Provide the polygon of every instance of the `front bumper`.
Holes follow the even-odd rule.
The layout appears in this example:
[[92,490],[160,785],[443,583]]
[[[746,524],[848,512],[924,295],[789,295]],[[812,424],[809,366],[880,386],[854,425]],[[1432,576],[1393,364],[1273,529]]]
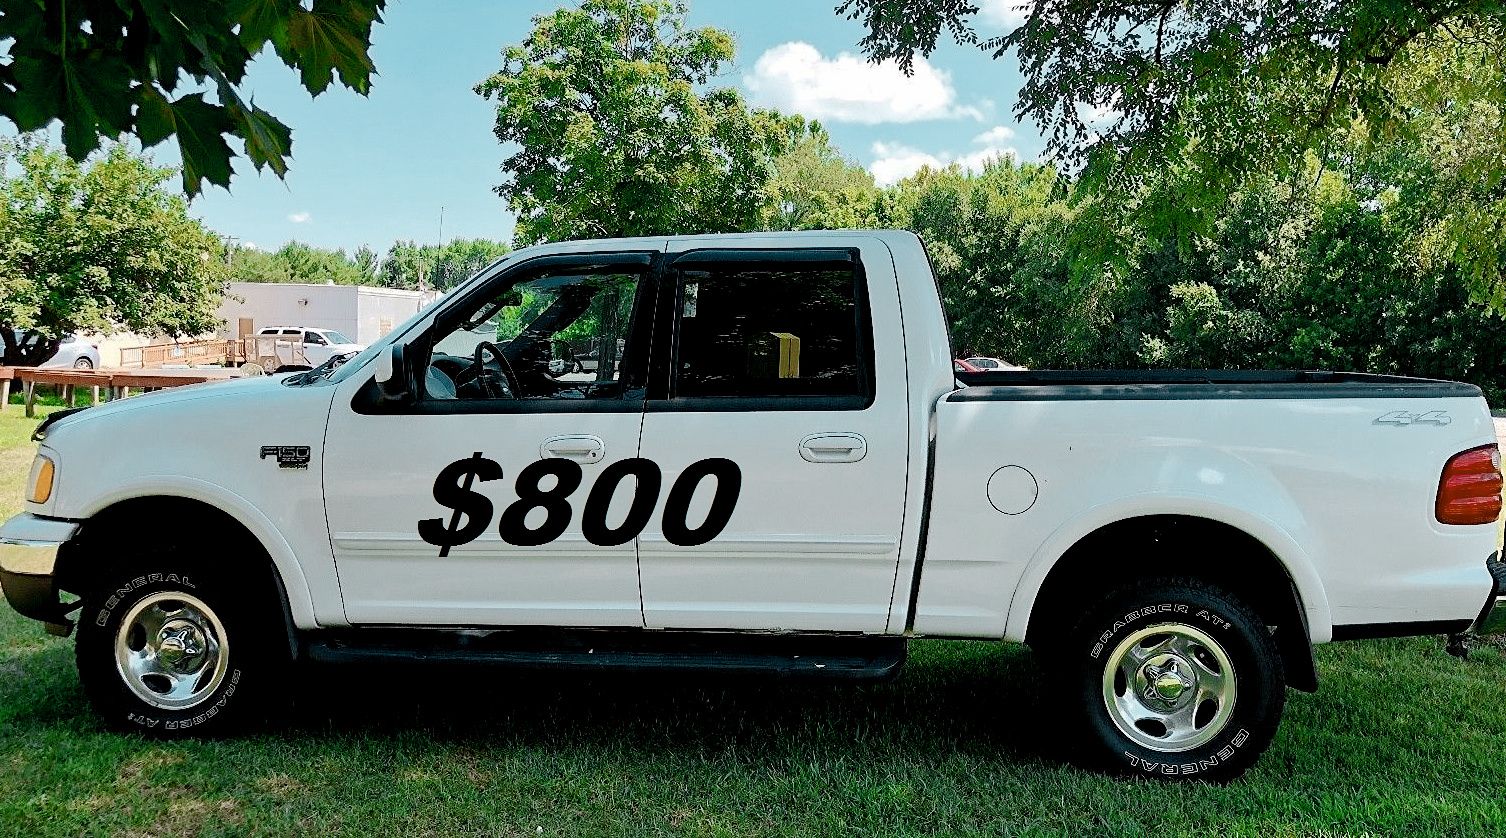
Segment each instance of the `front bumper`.
[[60,602],[55,580],[56,566],[59,552],[78,530],[78,523],[47,519],[24,513],[11,518],[0,529],[0,588],[13,609],[24,616],[43,622],[50,633],[66,636],[72,630],[72,622],[68,615],[74,607]]
[[1506,633],[1506,563],[1501,560],[1498,555],[1493,555],[1487,562],[1487,566],[1494,580],[1494,588],[1473,628],[1473,632],[1478,635],[1490,635]]

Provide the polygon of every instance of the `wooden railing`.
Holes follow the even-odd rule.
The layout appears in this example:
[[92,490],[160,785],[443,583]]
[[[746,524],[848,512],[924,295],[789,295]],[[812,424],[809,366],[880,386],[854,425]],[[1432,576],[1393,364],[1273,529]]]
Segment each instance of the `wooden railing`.
[[121,349],[121,368],[154,369],[169,366],[238,366],[245,363],[256,363],[268,371],[290,365],[308,365],[303,342],[291,336],[260,335],[231,339],[221,339],[187,342],[160,343]]
[[0,366],[0,411],[7,405],[11,379],[21,383],[25,399],[26,416],[34,416],[37,385],[52,385],[58,388],[66,404],[74,405],[76,390],[85,389],[91,392],[91,403],[99,403],[102,390],[108,393],[110,400],[126,397],[133,388],[145,391],[241,377],[241,370],[222,368],[95,371],[88,372],[63,369],[46,369]]
[[138,347],[126,347],[121,349],[121,367],[142,369],[159,368],[168,365],[210,365],[227,366],[231,364],[232,341],[217,339],[201,341],[150,344]]

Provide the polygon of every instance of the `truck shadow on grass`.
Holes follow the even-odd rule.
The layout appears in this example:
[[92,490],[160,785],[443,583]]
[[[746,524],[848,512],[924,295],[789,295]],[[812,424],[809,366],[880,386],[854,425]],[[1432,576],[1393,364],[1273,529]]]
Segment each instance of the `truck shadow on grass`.
[[531,745],[552,743],[702,751],[735,748],[751,756],[764,749],[851,750],[925,748],[932,751],[1006,753],[1023,758],[1060,754],[1060,742],[1043,741],[1041,725],[1027,721],[1047,715],[1036,658],[1025,647],[929,643],[910,659],[899,677],[879,684],[694,674],[579,674],[479,667],[397,666],[306,667],[311,689],[286,718],[286,729],[308,735],[369,735],[416,730],[439,741],[481,741]]
[[[1036,658],[1025,647],[933,642],[921,643],[899,676],[886,682],[866,683],[723,675],[580,674],[477,666],[296,665],[285,680],[296,700],[265,725],[244,732],[240,739],[378,739],[420,734],[426,739],[456,744],[473,743],[700,751],[736,749],[751,757],[761,752],[818,749],[828,752],[924,748],[934,753],[972,752],[1058,759],[1060,741],[1045,741],[1039,721],[1048,714]],[[56,728],[103,732],[78,682],[70,643],[39,639],[0,658],[0,722],[12,730]]]

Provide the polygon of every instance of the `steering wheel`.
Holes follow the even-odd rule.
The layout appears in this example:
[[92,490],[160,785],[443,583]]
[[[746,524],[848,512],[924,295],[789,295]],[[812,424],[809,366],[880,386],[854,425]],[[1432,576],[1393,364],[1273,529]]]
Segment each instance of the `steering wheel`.
[[[521,392],[518,378],[509,361],[499,347],[494,343],[483,341],[475,347],[472,364],[465,374],[465,378],[476,383],[488,399],[518,398],[517,393]],[[487,367],[485,357],[488,353],[498,361],[496,370]]]

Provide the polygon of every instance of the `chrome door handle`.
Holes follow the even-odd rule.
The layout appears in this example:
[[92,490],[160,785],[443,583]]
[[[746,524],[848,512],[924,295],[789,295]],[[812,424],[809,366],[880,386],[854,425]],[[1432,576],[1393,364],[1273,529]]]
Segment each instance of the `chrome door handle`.
[[800,456],[807,461],[814,463],[851,463],[860,461],[867,456],[867,444],[865,438],[859,434],[842,432],[813,434],[804,438],[799,445]]
[[605,457],[605,444],[599,437],[586,435],[564,435],[547,438],[540,446],[540,458],[562,458],[585,464],[592,464],[602,461]]

